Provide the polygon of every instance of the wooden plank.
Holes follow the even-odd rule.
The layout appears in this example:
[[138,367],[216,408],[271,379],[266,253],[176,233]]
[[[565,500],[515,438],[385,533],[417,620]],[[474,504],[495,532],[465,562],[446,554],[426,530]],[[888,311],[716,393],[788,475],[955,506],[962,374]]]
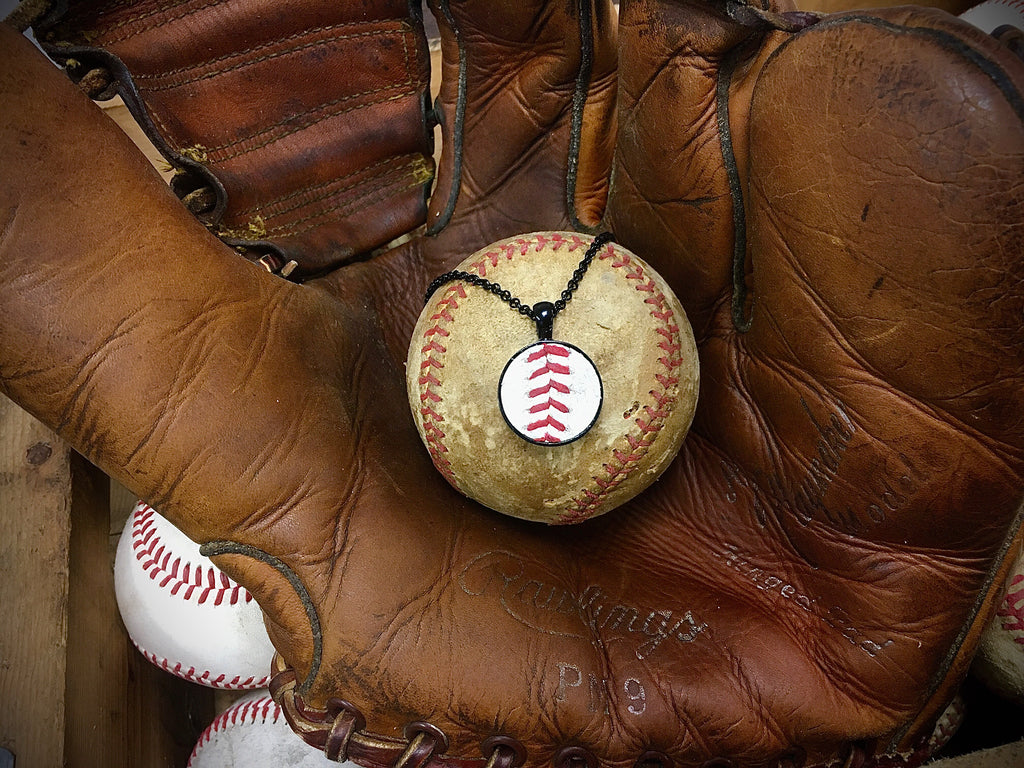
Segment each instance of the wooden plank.
[[133,648],[128,658],[129,680],[126,696],[128,719],[127,730],[128,736],[126,768],[184,768],[200,734],[214,718],[213,691],[176,677],[153,665]]
[[70,583],[68,597],[67,673],[65,683],[66,720],[65,733],[65,765],[69,768],[83,768],[96,765],[127,766],[127,719],[125,693],[127,685],[127,644],[116,605],[109,547],[109,478],[75,452],[71,456],[72,487],[70,554]]
[[70,529],[69,518],[71,491],[70,450],[56,435],[4,397],[0,396],[0,604],[5,618],[0,624],[0,746],[15,754],[18,766],[58,766],[63,764],[65,709],[64,705]]

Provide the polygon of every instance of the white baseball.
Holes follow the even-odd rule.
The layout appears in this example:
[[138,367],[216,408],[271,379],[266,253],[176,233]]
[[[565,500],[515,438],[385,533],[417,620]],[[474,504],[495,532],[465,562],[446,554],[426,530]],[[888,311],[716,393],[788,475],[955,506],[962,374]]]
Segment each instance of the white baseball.
[[[308,745],[292,731],[279,707],[265,690],[249,692],[221,714],[201,735],[192,752],[186,768],[317,768],[338,767],[339,763],[329,760],[324,753]],[[355,768],[354,763],[342,763],[351,766]]]
[[993,691],[1020,704],[1024,704],[1024,555],[1016,561],[1008,580],[1005,594],[1001,600],[994,616],[982,635],[972,669],[973,674]]
[[261,609],[248,592],[225,575],[208,558],[200,554],[199,546],[146,504],[137,503],[120,538],[115,559],[115,591],[120,614],[132,642],[147,659],[174,675],[209,687],[223,689],[260,689],[268,684],[274,649],[266,632]]
[[960,18],[987,33],[991,33],[1000,26],[1007,25],[1014,26],[1024,30],[1024,0],[987,0],[961,14]]

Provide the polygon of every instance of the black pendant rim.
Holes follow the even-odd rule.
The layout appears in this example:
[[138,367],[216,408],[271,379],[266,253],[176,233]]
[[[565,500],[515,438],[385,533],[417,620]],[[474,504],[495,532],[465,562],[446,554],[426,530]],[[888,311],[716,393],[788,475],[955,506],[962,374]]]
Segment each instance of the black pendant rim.
[[[531,444],[547,448],[556,448],[571,444],[586,436],[591,430],[599,418],[603,409],[604,390],[603,385],[603,379],[598,368],[590,356],[574,344],[556,339],[539,339],[521,348],[511,356],[504,366],[497,385],[497,400],[501,414],[508,427],[517,437]],[[579,434],[568,440],[556,443],[535,440],[521,433],[512,423],[506,413],[502,402],[501,393],[502,383],[509,367],[516,358],[528,349],[547,343],[559,344],[573,350],[585,358],[593,368],[598,381],[599,389],[598,407],[593,418]]]

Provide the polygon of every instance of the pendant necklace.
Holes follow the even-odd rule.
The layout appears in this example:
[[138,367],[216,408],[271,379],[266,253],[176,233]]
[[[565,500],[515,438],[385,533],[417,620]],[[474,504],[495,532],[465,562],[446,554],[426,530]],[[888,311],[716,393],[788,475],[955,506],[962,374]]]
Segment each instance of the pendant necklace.
[[425,301],[441,286],[453,280],[460,280],[486,290],[535,323],[538,339],[515,353],[506,364],[499,379],[497,396],[500,410],[509,427],[521,438],[531,443],[544,446],[565,445],[585,435],[596,421],[603,401],[603,385],[595,364],[583,351],[571,344],[553,339],[553,321],[572,298],[593,259],[601,247],[613,239],[612,234],[605,232],[595,237],[556,302],[541,301],[529,306],[498,284],[466,271],[454,270],[437,277],[427,289]]

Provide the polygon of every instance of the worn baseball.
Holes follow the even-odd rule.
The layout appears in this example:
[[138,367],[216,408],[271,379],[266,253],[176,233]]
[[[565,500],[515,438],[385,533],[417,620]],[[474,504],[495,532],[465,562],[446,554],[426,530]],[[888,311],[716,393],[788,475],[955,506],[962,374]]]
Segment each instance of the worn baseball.
[[121,617],[132,643],[150,662],[179,677],[213,688],[226,689],[253,689],[267,686],[274,652],[264,624],[262,611],[247,591],[224,574],[184,534],[149,506],[139,501],[130,516],[118,543],[114,568],[116,598]]
[[[280,708],[265,689],[247,693],[218,716],[199,737],[186,768],[329,768],[338,768],[339,763],[331,760],[321,751],[306,744],[289,726]],[[354,763],[341,763],[355,768]]]
[[[435,466],[454,488],[490,508],[515,517],[553,524],[577,523],[605,513],[637,495],[658,478],[679,451],[693,417],[698,391],[697,351],[691,328],[678,300],[664,280],[644,261],[613,242],[597,246],[573,293],[551,322],[550,338],[541,338],[540,324],[509,306],[511,298],[531,307],[557,302],[595,239],[589,236],[565,232],[541,232],[502,240],[472,255],[456,268],[479,279],[453,279],[440,285],[430,296],[413,332],[407,363],[407,383],[412,416]],[[489,284],[509,293],[502,298]]]

